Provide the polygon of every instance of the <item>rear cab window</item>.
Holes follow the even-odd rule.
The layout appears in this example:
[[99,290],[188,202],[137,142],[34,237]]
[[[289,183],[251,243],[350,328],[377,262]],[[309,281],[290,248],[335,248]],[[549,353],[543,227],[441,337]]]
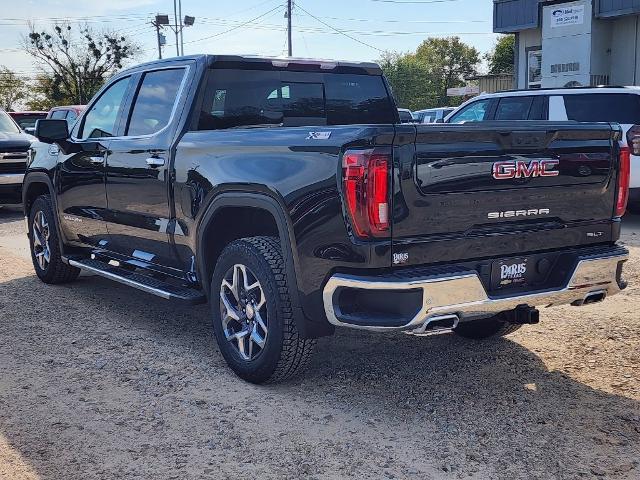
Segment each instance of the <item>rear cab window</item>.
[[398,113],[389,96],[382,76],[361,74],[315,73],[284,71],[225,69],[210,69],[197,128],[203,130],[267,126],[340,125],[359,124],[391,124],[396,122]]

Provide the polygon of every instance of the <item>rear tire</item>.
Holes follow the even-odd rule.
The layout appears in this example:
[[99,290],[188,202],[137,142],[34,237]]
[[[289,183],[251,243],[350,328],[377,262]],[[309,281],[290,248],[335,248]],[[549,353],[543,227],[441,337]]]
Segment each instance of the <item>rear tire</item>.
[[273,237],[261,236],[237,240],[228,245],[221,254],[216,265],[211,284],[211,303],[214,333],[221,352],[231,369],[244,380],[257,384],[282,381],[302,372],[310,360],[316,341],[302,338],[297,329],[293,317],[286,272],[279,241]]
[[71,282],[78,277],[80,270],[63,262],[52,201],[50,195],[40,195],[33,203],[29,215],[29,235],[31,256],[36,274],[45,284],[59,284]]
[[522,325],[518,324],[514,324],[504,321],[502,315],[500,314],[489,318],[461,323],[458,325],[454,331],[457,335],[468,339],[481,340],[491,338],[506,336],[520,329]]

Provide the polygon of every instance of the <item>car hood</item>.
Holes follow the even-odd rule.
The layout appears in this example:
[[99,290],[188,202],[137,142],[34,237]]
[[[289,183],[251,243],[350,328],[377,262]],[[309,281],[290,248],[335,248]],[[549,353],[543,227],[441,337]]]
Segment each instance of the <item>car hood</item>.
[[0,132],[0,152],[7,149],[12,150],[24,150],[28,149],[30,145],[34,138],[30,135],[23,133]]

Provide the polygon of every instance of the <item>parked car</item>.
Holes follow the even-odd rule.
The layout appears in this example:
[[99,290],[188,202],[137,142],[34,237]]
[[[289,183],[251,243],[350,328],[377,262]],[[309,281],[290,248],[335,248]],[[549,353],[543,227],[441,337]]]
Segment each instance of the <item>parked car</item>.
[[623,130],[621,145],[631,149],[631,169],[629,210],[640,213],[640,87],[582,87],[574,88],[509,91],[482,95],[465,102],[458,110],[447,117],[446,123],[458,123],[494,120],[541,120],[562,121],[570,120],[582,122],[614,122],[620,124]]
[[84,105],[69,105],[67,106],[58,106],[51,109],[48,113],[46,118],[53,119],[66,119],[70,129],[75,122],[86,106]]
[[[503,335],[539,320],[537,306],[580,305],[602,301],[627,286],[621,274],[629,252],[617,243],[626,202],[629,156],[614,140],[621,129],[608,124],[557,122],[508,123],[475,125],[402,125],[378,64],[206,55],[153,61],[122,72],[107,82],[70,130],[64,120],[39,120],[35,131],[40,141],[25,178],[23,200],[36,276],[46,283],[69,282],[84,270],[170,300],[191,303],[210,302],[213,330],[221,353],[238,376],[255,383],[280,380],[301,371],[312,353],[315,339],[345,327],[374,331],[402,331],[423,335],[449,331],[474,340]],[[594,162],[594,169],[574,175],[576,153]]]
[[25,133],[11,117],[4,111],[0,109],[0,204],[20,204],[22,200],[21,192],[24,174],[26,169],[29,149],[32,142],[35,138]]
[[413,112],[414,120],[418,123],[443,123],[445,117],[455,110],[455,107],[443,107],[439,108],[436,108],[421,110]]
[[7,112],[24,132],[29,134],[33,134],[35,129],[35,124],[38,119],[47,118],[47,112],[41,111],[22,111],[20,112]]
[[411,110],[402,108],[397,108],[400,119],[400,123],[412,123],[414,120]]

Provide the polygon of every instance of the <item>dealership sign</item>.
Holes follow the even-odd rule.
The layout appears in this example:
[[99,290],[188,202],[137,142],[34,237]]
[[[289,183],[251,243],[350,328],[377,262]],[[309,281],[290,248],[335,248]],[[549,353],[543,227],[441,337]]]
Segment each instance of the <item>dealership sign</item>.
[[463,96],[478,95],[480,92],[478,86],[464,86],[466,87],[452,88],[447,89],[447,96],[451,97],[458,96]]
[[579,6],[565,7],[559,7],[551,10],[551,25],[553,28],[571,25],[581,25],[584,23],[585,7],[584,5],[577,5]]

